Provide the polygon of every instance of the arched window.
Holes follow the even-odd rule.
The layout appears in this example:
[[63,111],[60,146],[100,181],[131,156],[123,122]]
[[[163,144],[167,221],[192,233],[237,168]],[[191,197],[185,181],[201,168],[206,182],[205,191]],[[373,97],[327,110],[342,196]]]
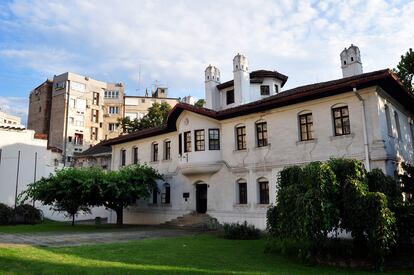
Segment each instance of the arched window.
[[265,178],[261,178],[259,179],[258,180],[259,198],[259,203],[262,204],[269,204],[269,183],[267,179]]
[[120,154],[120,165],[121,167],[126,165],[126,151],[125,149],[121,149]]
[[152,160],[153,162],[157,162],[158,160],[158,143],[152,143]]
[[163,192],[161,194],[161,203],[164,204],[170,204],[171,196],[171,188],[169,183],[164,183],[163,188]]
[[388,135],[392,136],[392,126],[390,112],[388,105],[385,105],[384,108],[386,118],[386,122]]
[[164,143],[164,159],[166,160],[170,160],[171,158],[171,141],[169,140],[165,140]]
[[238,199],[238,204],[247,204],[247,183],[245,179],[240,179],[237,181]]
[[138,147],[133,147],[132,150],[132,160],[133,164],[138,164]]
[[246,137],[246,129],[245,125],[240,124],[235,127],[236,139],[236,149],[239,150],[244,150],[247,148]]
[[397,138],[401,139],[402,137],[401,133],[401,129],[400,125],[399,116],[397,112],[395,110],[394,113],[394,117],[396,125],[397,134]]
[[256,135],[257,147],[263,147],[268,145],[267,125],[268,124],[264,121],[260,121],[255,123],[256,129]]

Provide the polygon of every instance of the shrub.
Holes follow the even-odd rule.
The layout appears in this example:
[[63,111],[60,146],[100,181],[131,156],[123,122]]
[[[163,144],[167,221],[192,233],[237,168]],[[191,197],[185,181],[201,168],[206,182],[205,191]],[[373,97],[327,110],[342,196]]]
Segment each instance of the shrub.
[[396,219],[398,242],[401,245],[408,245],[412,244],[412,241],[414,237],[414,203],[409,203],[400,203],[394,208]]
[[42,212],[38,209],[28,204],[22,204],[16,207],[16,221],[17,223],[30,224],[36,224],[41,222],[42,220]]
[[0,225],[4,225],[8,224],[12,221],[13,215],[13,209],[8,206],[4,204],[0,203]]
[[245,220],[245,222],[241,224],[237,223],[233,223],[229,224],[228,223],[224,224],[224,238],[229,239],[247,240],[258,239],[260,238],[260,230],[254,227],[256,226],[252,225],[249,225]]

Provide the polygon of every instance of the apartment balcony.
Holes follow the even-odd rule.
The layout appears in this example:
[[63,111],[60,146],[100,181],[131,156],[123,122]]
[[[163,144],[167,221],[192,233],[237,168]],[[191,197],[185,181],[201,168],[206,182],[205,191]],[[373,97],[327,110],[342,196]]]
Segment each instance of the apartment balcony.
[[186,176],[197,175],[211,175],[216,173],[223,167],[224,163],[222,160],[220,151],[206,151],[202,152],[192,152],[184,153],[179,159],[179,168],[182,174]]

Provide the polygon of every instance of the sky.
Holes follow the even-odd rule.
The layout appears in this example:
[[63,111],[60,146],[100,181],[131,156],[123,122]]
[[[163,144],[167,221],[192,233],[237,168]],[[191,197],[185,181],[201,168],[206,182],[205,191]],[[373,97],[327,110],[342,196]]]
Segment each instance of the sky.
[[232,79],[232,59],[239,52],[247,56],[251,70],[263,69],[276,70],[290,77],[284,89],[339,78],[341,74],[339,54],[344,48],[354,44],[360,48],[364,72],[396,67],[401,55],[414,45],[414,1],[392,1],[370,0],[327,1],[211,0],[158,0],[145,1],[127,0],[74,0],[68,1],[44,0],[0,0],[0,109],[21,116],[26,122],[29,92],[48,78],[69,71],[107,82],[124,82],[127,95],[143,95],[146,88],[153,88],[155,83],[168,86],[170,97],[182,97],[190,94],[197,98],[204,98],[204,69],[210,64],[218,66],[223,81]]

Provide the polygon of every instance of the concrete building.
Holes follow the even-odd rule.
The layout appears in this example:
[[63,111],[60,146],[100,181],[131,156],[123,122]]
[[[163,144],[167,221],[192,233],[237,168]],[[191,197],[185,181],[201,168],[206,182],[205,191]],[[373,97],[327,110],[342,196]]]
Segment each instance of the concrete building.
[[110,146],[102,146],[102,142],[98,144],[75,156],[75,160],[74,165],[76,167],[96,167],[101,168],[105,170],[111,170],[111,159],[112,151]]
[[9,114],[0,110],[0,125],[4,126],[11,125],[16,126],[20,126],[21,124],[21,119],[20,117]]
[[148,112],[148,108],[152,106],[152,104],[156,103],[160,103],[167,102],[172,108],[179,102],[179,98],[168,98],[168,88],[164,87],[157,87],[155,91],[149,97],[148,90],[145,96],[129,96],[125,95],[124,100],[124,106],[125,110],[124,117],[128,117],[132,120],[136,119],[140,119]]
[[397,77],[389,69],[360,74],[357,70],[349,77],[283,90],[282,89],[288,77],[275,71],[249,71],[247,58],[239,54],[233,59],[234,80],[220,83],[220,71],[215,66],[208,66],[205,72],[206,94],[206,109],[182,103],[177,104],[170,113],[166,125],[121,136],[103,143],[112,146],[112,169],[133,163],[146,163],[164,174],[164,180],[158,183],[159,192],[154,192],[148,200],[141,200],[124,212],[125,223],[159,224],[193,212],[206,213],[221,222],[248,222],[265,229],[266,210],[275,200],[278,172],[286,166],[303,164],[313,161],[324,161],[332,157],[344,157],[362,160],[367,170],[378,168],[393,176],[401,161],[413,164],[414,146],[414,98],[401,84]]
[[124,88],[121,83],[115,84],[100,81],[84,76],[68,72],[54,77],[53,80],[47,80],[31,92],[30,97],[29,109],[28,128],[37,131],[35,132],[48,135],[48,146],[60,148],[63,152],[64,163],[68,165],[72,164],[73,156],[83,151],[105,139],[117,137],[121,132],[121,128],[116,126],[118,119],[122,118],[123,112],[123,106]]

